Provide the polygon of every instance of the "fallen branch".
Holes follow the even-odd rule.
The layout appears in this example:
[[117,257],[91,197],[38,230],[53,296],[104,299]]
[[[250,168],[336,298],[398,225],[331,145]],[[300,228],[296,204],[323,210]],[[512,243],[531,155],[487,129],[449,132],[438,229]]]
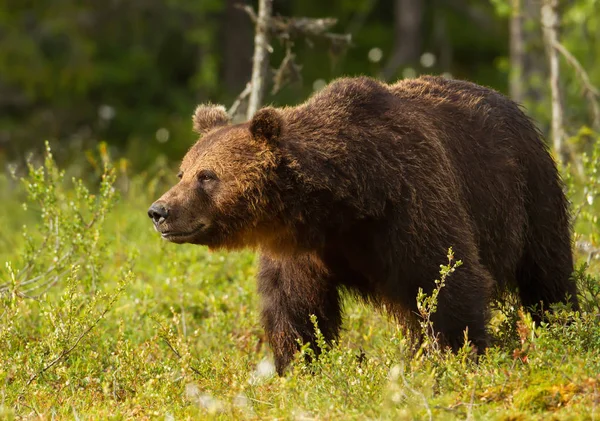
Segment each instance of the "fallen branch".
[[351,34],[331,33],[330,29],[338,23],[336,18],[317,18],[272,16],[272,0],[259,0],[258,15],[252,6],[238,4],[234,6],[245,12],[255,26],[253,68],[251,80],[229,109],[229,114],[232,118],[237,114],[242,102],[247,98],[248,104],[245,118],[250,119],[261,106],[268,70],[269,55],[274,50],[269,43],[270,38],[277,38],[286,47],[286,55],[273,74],[273,86],[271,94],[275,94],[287,84],[301,79],[301,66],[295,62],[296,55],[291,52],[295,39],[302,38],[312,47],[312,40],[320,39],[330,43],[330,51],[335,55],[339,54],[351,44]]
[[[267,26],[272,35],[280,39],[286,39],[295,38],[301,36],[314,38],[319,37],[331,40],[344,42],[349,44],[351,41],[351,34],[340,34],[328,32],[331,28],[337,24],[337,19],[333,18],[318,18],[296,17],[272,16]],[[258,18],[252,6],[246,5],[237,5],[237,7],[247,13],[253,23],[257,24]]]

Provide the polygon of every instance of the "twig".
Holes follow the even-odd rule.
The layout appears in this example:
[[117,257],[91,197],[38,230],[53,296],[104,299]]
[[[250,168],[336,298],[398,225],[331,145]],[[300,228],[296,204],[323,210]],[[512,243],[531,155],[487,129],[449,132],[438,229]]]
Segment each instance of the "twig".
[[248,397],[249,400],[262,404],[272,406],[274,406],[274,403],[260,400],[250,397]]
[[350,45],[352,40],[352,38],[351,34],[342,34],[330,33],[326,33],[322,35],[324,36],[323,37],[329,40],[334,44],[346,45]]
[[[69,252],[63,256],[54,264],[49,267],[46,272],[30,279],[23,281],[17,281],[17,286],[20,287],[32,284],[45,277],[49,275],[68,257],[73,253]],[[3,293],[9,290],[10,286],[7,282],[4,284],[0,285],[0,293]],[[24,272],[23,269],[20,273]]]
[[476,404],[473,402],[471,403],[459,402],[455,404],[447,407],[439,405],[434,405],[433,408],[438,409],[440,409],[449,412],[456,412],[458,407],[464,406],[466,407],[471,406],[475,407],[483,405],[481,404]]
[[238,3],[233,6],[247,13],[252,23],[256,24],[256,23],[258,19],[256,14],[252,6],[247,5],[243,5]]
[[291,53],[292,45],[291,41],[286,41],[286,54],[279,67],[275,72],[273,79],[273,87],[271,93],[273,95],[280,91],[284,87],[288,84],[302,79],[300,71],[302,67],[295,62],[295,54]]
[[[325,36],[328,34],[328,30],[338,23],[336,18],[318,18],[296,17],[271,16],[266,26],[273,36],[280,38],[288,38],[300,36],[310,36],[314,37]],[[236,5],[236,7],[246,12],[254,24],[258,23],[259,17],[251,6],[247,5]]]
[[[167,338],[163,336],[162,338],[163,340],[175,355],[180,359],[182,358],[181,354],[177,351]],[[190,365],[189,368],[195,373],[200,376],[202,375],[199,370]]]
[[580,76],[584,84],[586,89],[595,97],[599,97],[600,93],[596,87],[592,85],[589,76],[585,70],[579,62],[560,42],[555,40],[553,44],[554,48],[558,50],[576,70]]
[[62,273],[62,274],[54,276],[51,280],[23,291],[24,294],[29,294],[30,292],[40,288],[45,287],[43,290],[35,295],[31,295],[30,298],[37,299],[41,297],[60,280],[61,277],[65,275],[68,271],[66,271]]
[[474,419],[473,414],[473,408],[474,404],[475,394],[477,383],[477,379],[476,379],[472,390],[470,402],[467,406],[467,420],[472,420]]
[[583,67],[579,62],[558,40],[554,40],[553,47],[562,54],[570,65],[575,69],[581,80],[588,99],[593,117],[595,127],[600,127],[600,107],[598,103],[598,98],[600,98],[600,93],[596,87],[591,82],[589,76]]
[[432,421],[433,419],[432,412],[427,401],[427,399],[424,394],[417,390],[411,387],[406,378],[404,375],[404,367],[402,367],[399,373],[403,381],[404,386],[412,393],[416,396],[418,396],[422,398],[425,407],[428,415],[429,420]]
[[45,250],[47,242],[49,237],[47,235],[42,242],[42,243],[38,248],[38,249],[31,258],[30,260],[17,275],[16,278],[19,279],[26,276],[33,267],[33,266],[32,262],[36,260],[37,257],[41,254],[43,250]]
[[594,247],[592,244],[588,242],[576,241],[575,246],[577,250],[583,253],[587,253],[588,254],[587,263],[589,264],[594,257],[600,256],[600,248],[598,247]]
[[[56,283],[59,279],[60,278],[70,271],[71,270],[66,270],[61,273],[49,278],[49,279],[45,281],[35,285],[27,289],[25,289],[21,291],[20,292],[24,294],[30,294],[31,292],[44,287],[50,285],[50,287],[56,284]],[[43,294],[43,292],[38,295],[39,296]]]
[[180,293],[180,307],[181,315],[182,331],[184,338],[187,336],[187,328],[185,312],[183,296],[183,293]]
[[248,82],[245,87],[244,89],[238,96],[228,111],[228,115],[232,118],[235,117],[236,114],[241,104],[248,96],[251,92],[252,88],[252,86],[251,82]]
[[63,350],[58,356],[36,373],[32,375],[26,384],[28,386],[37,378],[42,374],[57,364],[62,360],[68,356],[78,345],[81,341],[104,317],[108,312],[116,300],[117,294],[111,301],[102,312],[96,320],[83,331],[69,348]]
[[340,34],[328,32],[338,21],[333,18],[315,18],[272,16],[272,0],[259,0],[258,15],[251,5],[234,5],[246,13],[255,26],[253,66],[251,81],[236,100],[229,111],[231,117],[235,116],[242,101],[249,95],[246,113],[246,119],[250,119],[262,104],[269,70],[269,55],[273,50],[269,43],[269,38],[274,37],[280,40],[287,48],[286,55],[274,76],[272,93],[276,93],[290,80],[299,80],[301,67],[295,61],[295,56],[291,51],[291,46],[294,39],[302,36],[310,44],[311,38],[320,38],[330,42],[331,52],[340,52],[351,43],[351,34]]
[[25,407],[30,409],[31,410],[36,414],[39,419],[43,419],[42,414],[39,413],[36,408],[23,402],[20,402],[21,405]]

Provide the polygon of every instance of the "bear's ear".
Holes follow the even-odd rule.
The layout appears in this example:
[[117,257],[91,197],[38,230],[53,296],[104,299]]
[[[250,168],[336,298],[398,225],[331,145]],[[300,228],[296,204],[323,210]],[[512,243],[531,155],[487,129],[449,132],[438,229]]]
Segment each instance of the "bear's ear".
[[250,123],[249,129],[252,135],[256,139],[266,140],[270,144],[276,144],[282,131],[283,125],[283,119],[280,113],[275,108],[267,107],[256,112]]
[[222,106],[209,104],[205,105],[199,105],[196,109],[192,118],[194,131],[200,135],[204,134],[214,128],[219,126],[223,126],[228,124],[230,120],[225,108]]

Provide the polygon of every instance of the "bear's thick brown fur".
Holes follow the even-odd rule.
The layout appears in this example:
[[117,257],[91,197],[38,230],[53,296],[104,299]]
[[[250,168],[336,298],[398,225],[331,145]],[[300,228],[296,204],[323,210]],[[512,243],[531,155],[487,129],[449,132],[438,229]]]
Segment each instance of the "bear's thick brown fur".
[[432,321],[443,342],[455,350],[463,344],[464,330],[480,352],[489,344],[486,332],[489,302],[495,292],[517,287],[523,305],[547,309],[551,303],[569,302],[577,309],[576,287],[570,276],[573,269],[568,208],[557,170],[538,131],[516,104],[495,91],[467,82],[425,76],[388,85],[363,77],[336,80],[300,106],[278,109],[265,107],[248,123],[230,126],[223,108],[201,105],[194,116],[194,127],[203,135],[183,159],[180,182],[153,205],[149,212],[159,232],[172,242],[204,244],[214,248],[254,247],[260,251],[259,290],[263,300],[262,321],[275,355],[277,372],[282,373],[298,348],[297,341],[314,342],[314,330],[308,315],[315,314],[326,340],[336,339],[341,326],[340,288],[348,289],[377,304],[384,304],[393,314],[414,317],[418,288],[431,293],[450,246],[464,265],[448,278]]

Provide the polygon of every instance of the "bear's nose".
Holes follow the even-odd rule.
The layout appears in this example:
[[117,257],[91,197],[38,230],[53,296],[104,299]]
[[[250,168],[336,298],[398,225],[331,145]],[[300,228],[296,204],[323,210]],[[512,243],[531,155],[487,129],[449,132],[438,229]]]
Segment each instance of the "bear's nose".
[[151,206],[148,211],[148,215],[153,221],[155,225],[162,223],[168,216],[169,212],[167,208],[163,204],[154,202]]

